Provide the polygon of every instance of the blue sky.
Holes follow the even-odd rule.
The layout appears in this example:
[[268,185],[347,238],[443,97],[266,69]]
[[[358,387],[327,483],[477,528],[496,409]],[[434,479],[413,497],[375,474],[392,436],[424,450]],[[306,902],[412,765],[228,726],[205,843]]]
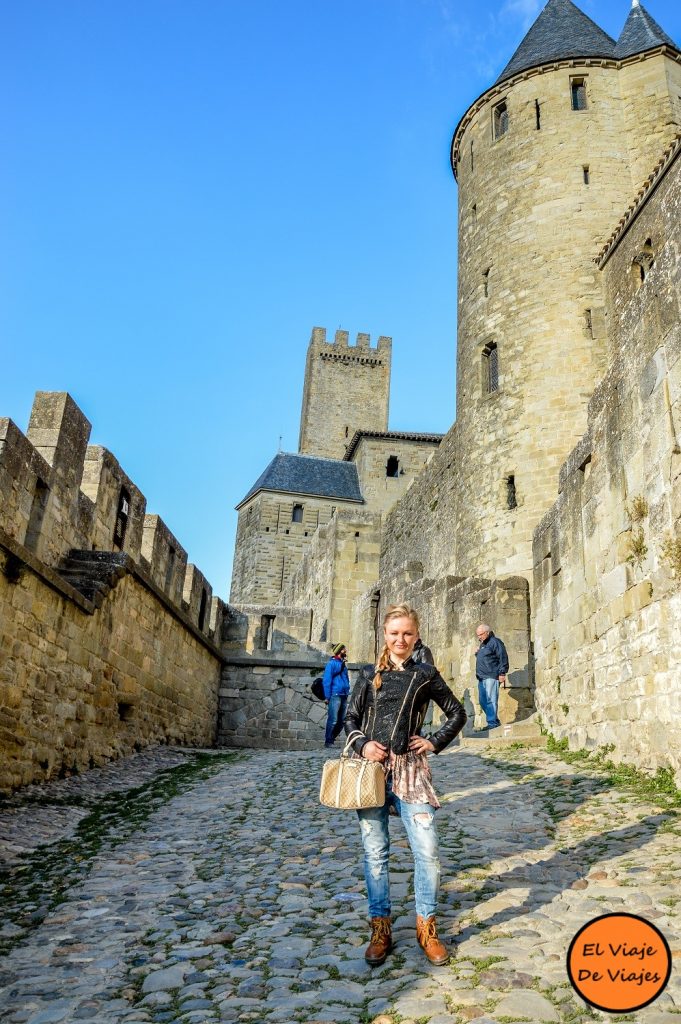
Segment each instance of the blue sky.
[[[0,412],[26,428],[34,390],[68,390],[94,425],[91,440],[111,450],[222,597],[228,596],[236,515],[233,509],[278,449],[296,451],[305,355],[312,325],[394,336],[390,428],[445,432],[453,421],[456,320],[456,189],[447,160],[452,131],[466,108],[497,76],[543,4],[532,0],[277,0],[117,0],[5,1],[2,8],[0,76],[0,212],[3,243],[0,249]],[[580,6],[611,35],[618,35],[629,10],[628,0],[584,0]],[[681,5],[672,0],[649,0],[648,9],[672,37],[681,42]]]

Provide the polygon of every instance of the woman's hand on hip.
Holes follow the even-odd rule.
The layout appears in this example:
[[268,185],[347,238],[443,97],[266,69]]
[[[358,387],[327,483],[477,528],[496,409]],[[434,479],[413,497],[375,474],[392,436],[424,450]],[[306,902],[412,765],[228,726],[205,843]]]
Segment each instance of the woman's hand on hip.
[[424,737],[418,735],[410,737],[409,746],[409,750],[418,754],[423,754],[431,752],[435,752],[435,748],[431,741]]
[[366,743],[362,749],[362,757],[370,761],[383,762],[385,761],[388,755],[388,750],[384,745],[375,740],[371,740]]

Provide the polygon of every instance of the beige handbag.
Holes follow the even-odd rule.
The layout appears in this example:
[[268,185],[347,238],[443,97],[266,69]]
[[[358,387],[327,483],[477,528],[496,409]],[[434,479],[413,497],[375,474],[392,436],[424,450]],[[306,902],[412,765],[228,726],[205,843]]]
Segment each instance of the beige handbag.
[[338,809],[360,809],[383,806],[385,802],[385,769],[381,763],[350,756],[350,752],[352,741],[363,734],[357,730],[350,734],[339,760],[330,760],[325,762],[323,769],[320,790],[320,802],[326,806]]

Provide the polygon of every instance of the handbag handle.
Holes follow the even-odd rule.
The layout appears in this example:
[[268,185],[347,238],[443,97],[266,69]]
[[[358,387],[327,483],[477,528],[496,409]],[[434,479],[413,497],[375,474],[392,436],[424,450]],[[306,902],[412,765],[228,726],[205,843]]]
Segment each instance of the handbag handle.
[[348,752],[356,738],[365,734],[360,730],[353,730],[348,736],[345,747],[344,747],[340,757],[347,757],[349,756]]

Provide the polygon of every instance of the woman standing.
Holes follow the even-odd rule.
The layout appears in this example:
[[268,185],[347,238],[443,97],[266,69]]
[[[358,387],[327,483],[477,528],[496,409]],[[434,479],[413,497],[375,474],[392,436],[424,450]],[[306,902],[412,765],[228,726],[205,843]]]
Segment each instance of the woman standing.
[[[465,711],[434,666],[413,661],[412,656],[419,633],[419,619],[414,610],[403,604],[389,607],[384,619],[384,646],[377,665],[363,669],[351,695],[345,722],[346,734],[358,729],[362,734],[352,743],[356,753],[369,760],[383,763],[386,768],[386,800],[384,806],[358,811],[364,851],[364,866],[372,928],[371,939],[364,957],[371,966],[382,964],[392,948],[391,909],[389,886],[389,816],[391,808],[403,821],[415,863],[414,879],[417,939],[431,963],[440,965],[448,962],[449,954],[437,935],[436,914],[440,874],[439,852],[434,812],[440,805],[433,789],[426,754],[443,750],[462,729],[466,721]],[[418,735],[431,699],[442,709],[446,720],[436,732],[427,737]]]

